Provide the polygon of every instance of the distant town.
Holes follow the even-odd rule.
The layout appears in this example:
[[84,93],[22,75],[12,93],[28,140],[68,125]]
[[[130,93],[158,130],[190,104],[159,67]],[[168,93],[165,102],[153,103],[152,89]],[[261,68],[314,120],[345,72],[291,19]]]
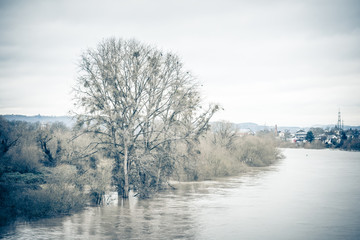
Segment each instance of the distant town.
[[[272,128],[266,126],[262,126],[256,125],[250,123],[246,124],[237,125],[242,127],[238,129],[240,135],[274,134],[278,141],[280,147],[295,147],[318,148],[337,148],[347,150],[360,150],[360,137],[359,139],[360,126],[344,126],[340,110],[338,113],[338,120],[336,124],[332,125],[309,127],[311,128],[285,127],[279,127],[276,125]],[[253,131],[254,127],[256,127],[258,131]]]

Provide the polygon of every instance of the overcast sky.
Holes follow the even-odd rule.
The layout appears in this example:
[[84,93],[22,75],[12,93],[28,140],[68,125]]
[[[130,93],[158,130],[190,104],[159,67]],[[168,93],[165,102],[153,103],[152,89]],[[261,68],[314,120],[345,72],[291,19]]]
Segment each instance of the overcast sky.
[[203,85],[202,92],[206,101],[221,104],[225,110],[215,115],[214,120],[225,120],[238,123],[253,122],[260,124],[286,126],[309,126],[317,124],[336,124],[339,107],[346,125],[360,125],[360,0],[306,0],[292,1],[288,0],[262,1],[221,0],[217,1],[170,0],[94,1],[28,1],[0,0],[0,114],[51,115],[66,115],[72,107],[71,89],[74,85],[77,73],[77,66],[81,52],[107,37],[135,38],[140,41],[177,54],[181,57],[186,66]]

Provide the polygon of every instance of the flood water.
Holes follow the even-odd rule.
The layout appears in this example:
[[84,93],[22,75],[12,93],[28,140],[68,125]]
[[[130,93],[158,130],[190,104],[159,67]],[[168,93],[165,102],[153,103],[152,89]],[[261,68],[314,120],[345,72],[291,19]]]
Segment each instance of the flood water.
[[138,200],[134,198],[104,207],[93,207],[72,216],[48,219],[27,223],[20,223],[0,229],[0,238],[9,239],[278,239],[360,239],[360,152],[350,152],[327,150],[286,149],[282,151],[287,158],[268,168],[255,170],[237,177],[225,178],[214,181],[175,184],[176,190],[168,190],[149,200]]

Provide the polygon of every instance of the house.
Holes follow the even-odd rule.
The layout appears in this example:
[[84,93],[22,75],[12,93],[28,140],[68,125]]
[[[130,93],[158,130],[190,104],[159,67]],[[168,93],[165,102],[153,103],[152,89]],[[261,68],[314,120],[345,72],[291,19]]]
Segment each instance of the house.
[[304,130],[300,130],[295,133],[295,137],[296,141],[304,141],[306,137],[307,134]]

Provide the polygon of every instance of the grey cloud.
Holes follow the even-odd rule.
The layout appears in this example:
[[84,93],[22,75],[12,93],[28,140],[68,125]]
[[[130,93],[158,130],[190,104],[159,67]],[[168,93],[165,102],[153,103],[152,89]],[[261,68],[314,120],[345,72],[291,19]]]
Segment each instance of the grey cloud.
[[[211,101],[223,101],[232,111],[223,115],[231,117],[230,121],[240,121],[245,114],[254,117],[253,121],[264,121],[258,113],[250,109],[267,110],[255,102],[261,101],[278,103],[284,98],[284,104],[273,109],[273,119],[268,121],[276,121],[276,113],[290,112],[291,103],[298,106],[301,99],[292,100],[291,96],[301,97],[307,89],[312,89],[310,94],[331,95],[335,89],[342,85],[342,92],[337,96],[331,96],[326,104],[336,105],[341,102],[348,108],[360,111],[359,100],[354,97],[349,97],[354,89],[359,90],[360,86],[353,83],[353,79],[360,75],[360,49],[357,44],[360,40],[360,2],[356,0],[339,0],[267,1],[263,0],[247,1],[230,0],[226,1],[177,1],[173,0],[151,1],[144,0],[130,1],[105,0],[101,1],[15,1],[0,1],[0,89],[9,93],[16,93],[16,99],[10,94],[0,96],[0,112],[8,106],[30,109],[29,105],[20,96],[31,96],[24,93],[25,89],[40,94],[42,99],[49,99],[46,106],[38,99],[31,100],[33,107],[48,109],[54,95],[62,99],[69,98],[68,91],[76,73],[76,65],[80,52],[88,47],[92,47],[103,38],[111,36],[128,38],[134,37],[162,48],[171,50],[182,56],[187,67],[197,75],[207,88],[206,93]],[[287,121],[300,121],[298,117],[288,114]],[[325,106],[323,116],[331,114]],[[50,82],[60,90],[45,84]],[[236,86],[236,91],[231,91],[230,86]],[[61,109],[61,103],[52,103]],[[300,109],[304,115],[306,110]],[[339,106],[334,106],[336,112]]]

